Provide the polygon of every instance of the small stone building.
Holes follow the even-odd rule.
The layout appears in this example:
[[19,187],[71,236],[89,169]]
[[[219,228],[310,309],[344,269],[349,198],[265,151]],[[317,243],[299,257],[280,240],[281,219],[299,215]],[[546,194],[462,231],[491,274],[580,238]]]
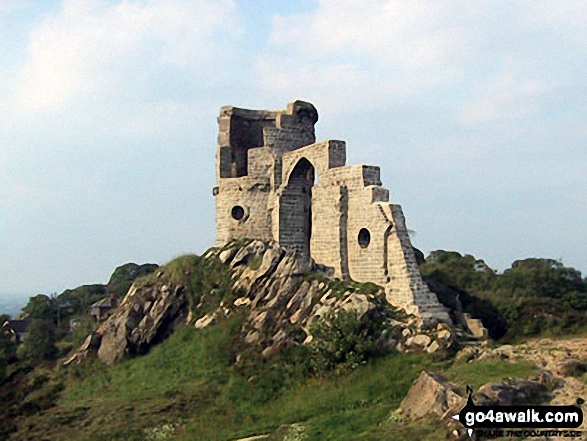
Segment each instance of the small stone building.
[[97,322],[102,321],[108,312],[118,306],[118,300],[115,294],[109,294],[108,296],[96,302],[90,306],[89,311],[89,315],[93,317]]
[[448,321],[448,314],[422,280],[410,241],[401,207],[389,202],[389,191],[382,186],[379,167],[363,165],[346,165],[346,146],[343,141],[331,140],[316,142],[314,126],[318,119],[317,109],[310,103],[295,100],[285,110],[271,111],[223,107],[218,118],[219,128],[217,151],[217,185],[213,191],[216,201],[217,247],[235,238],[251,238],[278,242],[283,248],[297,251],[301,256],[333,268],[336,277],[364,282],[372,282],[385,287],[387,301],[425,319],[432,318]]

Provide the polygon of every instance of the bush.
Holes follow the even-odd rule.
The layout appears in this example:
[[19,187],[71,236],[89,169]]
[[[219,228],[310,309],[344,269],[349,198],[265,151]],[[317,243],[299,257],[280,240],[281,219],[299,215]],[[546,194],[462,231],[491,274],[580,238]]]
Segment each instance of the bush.
[[27,334],[22,346],[22,355],[26,358],[34,362],[38,362],[44,360],[49,360],[55,357],[57,353],[57,348],[55,344],[55,330],[53,324],[48,320],[33,319],[30,325]]
[[364,363],[370,358],[376,356],[380,352],[376,343],[376,339],[380,334],[383,328],[383,319],[368,320],[364,323],[358,320],[355,313],[340,310],[336,312],[332,311],[315,321],[310,328],[313,339],[309,346],[311,355],[309,359],[312,370],[318,375],[322,375],[329,371],[334,370],[339,374],[355,368]]

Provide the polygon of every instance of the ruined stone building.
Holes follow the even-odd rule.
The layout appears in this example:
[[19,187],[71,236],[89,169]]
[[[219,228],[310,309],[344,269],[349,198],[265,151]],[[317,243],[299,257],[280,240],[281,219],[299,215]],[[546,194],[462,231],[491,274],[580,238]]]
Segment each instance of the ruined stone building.
[[332,140],[316,142],[314,126],[319,117],[314,105],[296,100],[284,110],[272,111],[242,109],[230,106],[222,108],[218,119],[219,129],[217,152],[217,185],[214,189],[216,203],[217,247],[235,238],[251,238],[277,241],[283,248],[297,251],[301,256],[332,268],[336,277],[363,282],[372,282],[385,287],[386,295],[389,302],[421,317],[448,320],[448,314],[422,280],[410,241],[401,207],[389,202],[389,191],[382,186],[379,167],[363,165],[346,166],[346,144],[342,141]]

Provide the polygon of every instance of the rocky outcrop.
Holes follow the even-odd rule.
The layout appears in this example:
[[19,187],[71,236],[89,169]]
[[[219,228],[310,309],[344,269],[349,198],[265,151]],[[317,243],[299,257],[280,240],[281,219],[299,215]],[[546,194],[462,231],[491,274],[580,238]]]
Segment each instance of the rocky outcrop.
[[234,291],[241,294],[232,304],[238,308],[246,307],[250,309],[242,328],[243,339],[249,344],[261,349],[263,356],[268,357],[279,351],[281,347],[292,344],[309,343],[313,339],[311,328],[314,321],[341,310],[354,314],[358,320],[364,322],[379,319],[385,321],[385,327],[376,341],[382,348],[413,352],[429,352],[444,351],[455,347],[456,335],[453,329],[443,322],[430,329],[423,329],[418,326],[420,322],[414,317],[407,316],[387,303],[383,290],[375,284],[362,284],[331,279],[329,269],[298,257],[295,253],[285,251],[277,245],[254,241],[237,251],[231,248],[211,251],[207,257],[215,255],[234,270]]
[[[503,345],[496,348],[483,347],[473,348],[466,348],[457,354],[457,359],[472,362],[479,360],[501,360],[505,362],[515,362],[524,361],[529,362],[542,371],[541,380],[544,387],[548,389],[550,396],[547,404],[556,405],[568,405],[577,404],[578,399],[584,399],[587,395],[587,385],[582,378],[587,370],[587,339],[578,337],[558,340],[546,338],[529,341],[523,344],[515,345]],[[584,421],[581,430],[587,430],[587,421]],[[583,410],[587,412],[587,405],[582,403]]]
[[481,386],[474,396],[474,401],[476,405],[501,406],[540,404],[545,400],[547,400],[545,383],[543,377],[531,380],[525,379],[510,378],[498,383],[491,383]]
[[[399,411],[403,419],[410,421],[416,420],[426,417],[432,417],[438,420],[443,420],[447,421],[464,407],[467,401],[464,394],[453,384],[443,379],[436,374],[423,371],[419,377],[414,382],[400,405]],[[542,375],[532,379],[509,378],[499,382],[482,385],[472,398],[475,405],[502,406],[507,406],[525,404],[540,404],[549,399],[546,394],[548,380],[547,376]]]
[[[121,303],[97,329],[91,343],[85,345],[67,362],[72,363],[85,357],[88,353],[96,352],[101,361],[111,364],[125,356],[146,353],[152,345],[164,339],[181,323],[188,323],[202,329],[238,311],[244,312],[239,341],[268,358],[288,346],[312,342],[312,324],[319,319],[327,320],[342,311],[353,314],[360,323],[384,323],[379,335],[373,336],[379,346],[386,349],[396,349],[401,352],[433,352],[457,349],[455,329],[444,323],[425,329],[421,328],[417,319],[394,309],[386,300],[382,288],[373,284],[364,284],[330,278],[331,270],[283,249],[277,245],[256,240],[235,242],[220,248],[212,248],[201,258],[194,256],[191,265],[201,265],[200,270],[172,263],[162,267],[154,274],[133,284]],[[214,276],[207,270],[207,266],[223,268]]]
[[412,385],[406,396],[402,401],[400,405],[400,412],[403,418],[410,420],[416,420],[428,416],[433,415],[438,419],[444,419],[449,418],[460,411],[460,410],[466,403],[466,399],[459,394],[455,386],[445,381],[435,374],[423,371],[418,378]]
[[[246,308],[248,312],[242,326],[241,333],[245,342],[260,350],[264,357],[270,357],[286,345],[306,343],[312,340],[310,328],[316,319],[327,316],[330,311],[345,311],[353,313],[359,321],[371,320],[377,316],[382,317],[391,315],[392,309],[385,301],[382,292],[374,285],[367,285],[352,283],[346,284],[329,278],[327,269],[283,249],[277,245],[254,241],[237,250],[232,248],[211,251],[206,257],[211,258],[215,255],[232,269],[234,282],[232,289],[239,296],[231,303],[233,308]],[[388,344],[391,337],[381,344]]]
[[101,324],[93,334],[89,336],[76,353],[65,361],[65,365],[81,361],[90,353],[97,353],[99,359],[105,363],[112,364],[126,355],[145,354],[151,346],[165,339],[175,328],[179,323],[185,323],[188,313],[188,301],[185,293],[185,289],[183,285],[174,286],[157,279],[148,283],[141,285],[134,284],[119,306],[113,312],[105,322]]
[[118,309],[112,315],[98,330],[98,334],[101,335],[101,343],[97,353],[99,358],[104,362],[110,364],[120,359],[126,354],[134,355],[146,353],[151,346],[167,337],[179,323],[184,323],[187,316],[187,300],[184,286],[172,286],[155,282],[152,286],[139,289],[135,284],[130,290]]

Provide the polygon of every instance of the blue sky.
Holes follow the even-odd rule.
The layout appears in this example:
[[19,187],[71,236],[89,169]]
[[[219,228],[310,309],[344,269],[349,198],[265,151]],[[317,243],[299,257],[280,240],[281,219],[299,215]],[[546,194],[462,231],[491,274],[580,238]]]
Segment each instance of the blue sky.
[[501,271],[519,258],[548,256],[587,273],[587,183],[585,146],[587,135],[587,3],[574,1],[381,1],[335,0],[316,1],[146,0],[141,1],[87,0],[43,1],[2,0],[0,8],[0,300],[54,292],[87,283],[105,283],[115,267],[130,261],[163,263],[186,252],[201,252],[212,245],[214,232],[213,196],[216,119],[221,105],[275,109],[296,98],[314,102],[319,112],[317,138],[347,140],[348,162],[381,165],[384,185],[390,189],[391,200],[403,206],[415,245],[423,250],[448,249],[473,254]]

